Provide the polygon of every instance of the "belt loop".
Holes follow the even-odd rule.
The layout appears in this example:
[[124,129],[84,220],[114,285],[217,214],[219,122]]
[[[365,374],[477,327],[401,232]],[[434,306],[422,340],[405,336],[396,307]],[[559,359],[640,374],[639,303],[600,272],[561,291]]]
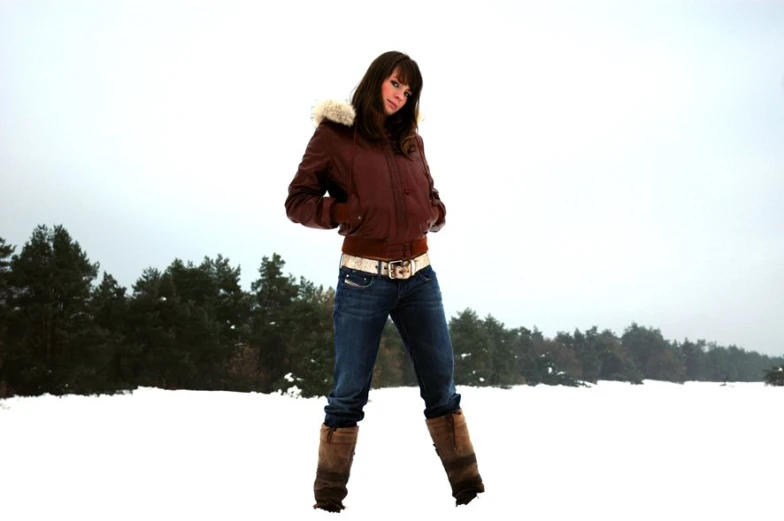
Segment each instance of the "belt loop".
[[382,262],[381,260],[377,260],[377,273],[380,278],[382,275]]

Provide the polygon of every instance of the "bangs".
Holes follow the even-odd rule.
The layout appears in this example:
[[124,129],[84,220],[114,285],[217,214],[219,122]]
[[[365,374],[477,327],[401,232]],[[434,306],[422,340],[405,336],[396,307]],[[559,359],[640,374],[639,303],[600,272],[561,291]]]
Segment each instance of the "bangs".
[[397,76],[401,83],[408,85],[415,96],[418,96],[422,87],[423,80],[417,64],[412,59],[405,59],[395,65],[395,69],[397,69]]

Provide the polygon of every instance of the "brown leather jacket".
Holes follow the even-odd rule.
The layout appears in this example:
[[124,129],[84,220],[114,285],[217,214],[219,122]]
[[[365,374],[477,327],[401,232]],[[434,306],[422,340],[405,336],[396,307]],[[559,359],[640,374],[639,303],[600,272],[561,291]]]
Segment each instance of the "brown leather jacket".
[[318,125],[307,147],[297,172],[289,186],[285,207],[289,220],[305,226],[322,229],[338,229],[339,234],[344,236],[342,251],[348,254],[383,260],[403,260],[412,258],[427,251],[426,233],[440,230],[445,223],[446,210],[434,185],[425,156],[422,139],[418,135],[412,159],[366,141],[353,127],[354,112],[351,105],[339,102],[326,102],[314,109],[314,121]]

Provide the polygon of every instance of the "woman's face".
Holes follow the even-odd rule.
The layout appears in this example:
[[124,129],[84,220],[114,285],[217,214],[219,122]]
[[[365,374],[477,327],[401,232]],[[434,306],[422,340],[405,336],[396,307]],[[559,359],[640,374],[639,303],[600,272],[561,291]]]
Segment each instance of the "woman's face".
[[399,81],[397,75],[398,73],[397,68],[388,79],[383,82],[381,90],[382,101],[384,106],[385,114],[389,116],[393,115],[404,106],[409,97],[412,93],[408,85],[403,84]]

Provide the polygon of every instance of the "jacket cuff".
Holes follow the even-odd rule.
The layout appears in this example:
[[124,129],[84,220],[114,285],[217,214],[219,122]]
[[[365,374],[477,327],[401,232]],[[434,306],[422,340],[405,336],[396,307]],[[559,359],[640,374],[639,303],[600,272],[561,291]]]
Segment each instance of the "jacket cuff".
[[330,207],[330,217],[333,223],[340,224],[346,223],[348,219],[347,204],[342,202],[334,202]]
[[441,223],[444,219],[444,213],[442,207],[439,205],[433,205],[435,216],[435,220],[434,224],[436,225]]

